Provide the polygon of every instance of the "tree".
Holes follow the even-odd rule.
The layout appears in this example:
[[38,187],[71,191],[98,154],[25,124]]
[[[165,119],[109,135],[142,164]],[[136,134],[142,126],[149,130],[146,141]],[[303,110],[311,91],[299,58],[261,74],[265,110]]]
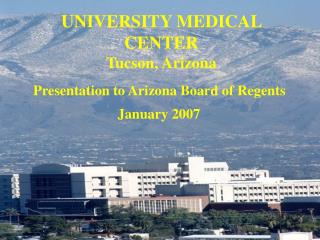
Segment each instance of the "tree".
[[4,214],[9,217],[9,221],[11,225],[12,223],[12,216],[19,216],[19,214],[17,210],[12,208],[4,210]]
[[68,235],[70,232],[70,224],[66,223],[68,222],[62,218],[58,217],[50,216],[30,216],[25,219],[24,224],[25,228],[29,230],[26,232],[28,232],[33,235],[37,235],[37,234],[41,236],[41,239],[48,239],[49,234],[52,233],[56,234],[59,236]]
[[154,238],[171,238],[175,236],[175,230],[171,225],[165,224],[155,224],[150,232],[150,235]]
[[139,235],[134,235],[130,237],[132,240],[143,240],[141,236]]
[[102,223],[102,226],[105,232],[109,235],[111,234],[119,231],[119,227],[116,226],[118,225],[115,219],[104,219]]
[[201,214],[191,213],[190,213],[185,209],[179,209],[173,208],[162,214],[158,220],[159,224],[170,225],[175,229],[175,235],[178,236],[182,235],[182,232],[186,229],[190,229],[206,227],[203,225],[207,225],[207,221],[205,220]]
[[143,211],[132,211],[130,215],[131,222],[136,226],[140,228],[142,232],[149,232],[151,229],[153,225],[153,218],[150,214],[142,212]]
[[14,230],[13,226],[10,224],[9,224],[4,223],[0,224],[0,240],[14,240],[18,239],[17,236],[16,232]]

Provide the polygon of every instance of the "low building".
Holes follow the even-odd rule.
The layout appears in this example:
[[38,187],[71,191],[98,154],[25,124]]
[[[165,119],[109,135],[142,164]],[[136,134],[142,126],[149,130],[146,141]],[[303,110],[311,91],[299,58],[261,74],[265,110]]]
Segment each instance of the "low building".
[[279,233],[277,240],[313,240],[313,236],[312,232],[290,232],[286,233]]
[[99,216],[103,214],[107,211],[108,204],[108,200],[105,198],[54,198],[50,199],[49,197],[45,199],[32,199],[28,200],[25,207],[28,215],[48,215],[68,217],[95,217]]
[[209,203],[207,207],[203,210],[206,211],[214,210],[219,211],[224,211],[231,210],[241,212],[251,212],[270,211],[275,211],[279,212],[281,211],[280,207],[280,203],[276,204],[270,204],[266,202],[259,202],[235,203],[231,202],[233,203]]
[[[272,240],[272,237],[269,235],[191,235],[189,236],[179,237],[179,240],[222,240],[226,239],[233,240],[244,240],[248,239],[253,240],[263,240],[261,239],[268,240]],[[294,239],[289,239],[292,240]],[[295,238],[294,240],[296,240]]]
[[149,233],[127,233],[129,234],[125,234],[121,235],[121,239],[124,240],[130,240],[137,239],[137,237],[142,240],[149,240],[150,238]]
[[310,214],[316,216],[320,216],[320,197],[289,197],[284,199],[284,200],[281,204],[281,210],[282,212],[291,213],[299,213]]
[[208,196],[183,196],[179,197],[175,196],[156,196],[154,197],[149,197],[127,198],[113,198],[109,199],[109,207],[114,206],[133,207],[134,209],[149,213],[156,214],[160,214],[169,210],[173,208],[182,208],[186,209],[190,212],[201,213],[208,204]]
[[222,240],[226,239],[233,240],[242,240],[249,239],[253,240],[266,239],[272,240],[270,239],[283,240],[316,240],[318,239],[313,239],[313,235],[312,232],[290,232],[286,233],[280,233],[276,235],[278,236],[262,235],[193,235],[181,237],[179,237],[179,240]]
[[69,217],[96,217],[106,213],[113,206],[133,207],[134,209],[153,214],[160,214],[174,208],[184,208],[191,212],[201,213],[208,203],[208,196],[202,196],[180,197],[166,196],[161,196],[157,197],[147,197],[125,198],[55,198],[33,199],[28,199],[25,207],[28,215],[49,215]]

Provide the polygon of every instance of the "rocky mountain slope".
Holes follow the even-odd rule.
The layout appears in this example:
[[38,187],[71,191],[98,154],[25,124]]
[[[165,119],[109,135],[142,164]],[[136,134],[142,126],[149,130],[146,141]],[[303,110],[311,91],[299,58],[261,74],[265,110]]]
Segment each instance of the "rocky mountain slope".
[[[320,98],[320,32],[286,27],[278,27],[255,30],[157,30],[152,32],[148,30],[142,30],[72,29],[62,29],[58,16],[44,15],[0,19],[0,134],[10,134],[33,132],[63,134],[94,134],[98,133],[151,135],[182,134],[190,134],[195,133],[212,134],[219,132],[286,131],[304,133],[320,133],[320,116],[319,112]],[[133,84],[137,86],[165,86],[176,87],[185,83],[197,87],[212,86],[216,84],[222,86],[243,84],[253,87],[268,87],[279,86],[287,88],[287,96],[279,98],[271,97],[256,99],[249,97],[212,97],[196,98],[144,97],[134,98],[104,97],[33,97],[32,92],[35,83],[50,87],[77,86],[95,85],[100,86],[129,86]],[[139,70],[109,71],[104,60],[106,55],[130,59],[153,59],[159,63],[167,56],[173,59],[182,57],[192,59],[217,59],[218,70],[158,70]],[[129,35],[197,35],[199,40],[199,49],[194,51],[129,51],[123,47],[123,39]],[[118,122],[115,118],[121,106],[129,110],[152,110],[156,111],[169,110],[173,107],[190,107],[201,107],[202,111],[199,120],[159,123],[151,121]]]

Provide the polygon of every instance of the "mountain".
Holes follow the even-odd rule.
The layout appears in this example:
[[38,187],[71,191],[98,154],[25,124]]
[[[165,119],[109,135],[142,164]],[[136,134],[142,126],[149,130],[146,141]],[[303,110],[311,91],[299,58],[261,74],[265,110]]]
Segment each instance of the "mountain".
[[[103,133],[125,135],[144,135],[161,136],[179,134],[189,135],[195,133],[210,135],[219,132],[231,132],[280,131],[303,133],[320,133],[319,95],[320,91],[320,31],[313,31],[289,27],[278,27],[249,30],[222,30],[218,29],[194,30],[160,29],[156,30],[142,29],[135,30],[99,29],[62,29],[59,16],[51,15],[36,15],[24,17],[9,17],[0,19],[0,134],[34,133],[69,134],[90,134]],[[40,84],[46,87],[83,86],[91,85],[100,86],[147,86],[178,87],[182,84],[187,84],[195,87],[225,86],[232,84],[239,85],[243,84],[249,87],[268,87],[281,86],[287,89],[287,96],[258,98],[246,97],[105,97],[33,97],[33,84]],[[160,63],[166,57],[173,59],[185,58],[190,59],[215,59],[218,66],[217,70],[129,70],[119,71],[106,69],[105,56],[115,56],[125,59],[152,59]],[[174,50],[131,51],[124,48],[123,41],[127,35],[194,35],[198,37],[199,49],[190,51]],[[184,121],[168,121],[164,123],[150,121],[120,122],[115,119],[121,106],[129,110],[149,110],[158,111],[169,110],[174,107],[201,107],[201,113],[198,120]]]

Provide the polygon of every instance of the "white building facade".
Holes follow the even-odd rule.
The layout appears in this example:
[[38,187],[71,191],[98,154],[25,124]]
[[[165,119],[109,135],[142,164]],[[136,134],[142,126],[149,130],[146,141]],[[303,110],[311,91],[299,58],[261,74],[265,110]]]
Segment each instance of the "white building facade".
[[176,163],[169,163],[166,171],[125,171],[121,168],[116,166],[73,165],[55,164],[46,164],[34,167],[31,174],[23,174],[20,176],[21,194],[21,207],[23,207],[27,199],[52,198],[97,198],[142,197],[152,196],[156,194],[177,195],[181,194],[182,186],[186,189],[184,195],[208,195],[211,202],[278,202],[289,196],[320,196],[320,180],[286,180],[283,178],[271,178],[268,170],[249,169],[231,170],[226,162],[206,162],[204,158],[199,156],[190,156],[186,159],[181,159]]
[[180,178],[175,188],[164,186],[157,186],[158,194],[169,194],[177,195],[181,194],[188,195],[199,195],[207,193],[211,202],[260,202],[277,203],[282,201],[285,197],[300,196],[306,197],[315,196],[320,196],[320,179],[308,180],[286,180],[280,177],[271,177],[268,170],[248,169],[230,170],[226,162],[205,162],[204,157],[189,157],[185,163],[179,165]]
[[53,198],[109,198],[142,197],[155,195],[155,185],[172,185],[177,184],[177,164],[169,164],[168,171],[162,172],[131,172],[125,171],[121,168],[116,166],[71,165],[57,164],[44,164],[39,166],[34,167],[31,174],[20,174],[21,194],[21,210],[26,211],[24,207],[27,200],[30,199]]
[[300,196],[308,197],[311,196],[320,196],[320,180],[286,180],[282,178],[270,178],[266,179],[258,179],[254,181],[240,181],[225,183],[208,184],[210,196],[210,201],[215,202],[265,202],[274,203],[281,202],[285,197]]

